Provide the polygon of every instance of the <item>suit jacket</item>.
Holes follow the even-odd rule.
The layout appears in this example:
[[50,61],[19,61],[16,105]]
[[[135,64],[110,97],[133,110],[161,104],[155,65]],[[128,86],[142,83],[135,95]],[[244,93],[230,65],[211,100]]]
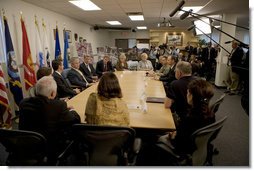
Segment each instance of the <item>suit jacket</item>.
[[239,68],[234,68],[237,67],[241,67],[241,64],[244,53],[243,49],[241,47],[237,47],[233,53],[232,54],[230,59],[229,59],[231,63],[232,69],[233,72],[238,73],[240,72]]
[[89,64],[89,65],[91,72],[90,72],[85,63],[82,63],[80,66],[79,70],[81,71],[86,78],[89,83],[92,83],[93,82],[92,77],[93,76],[97,76],[96,72],[92,64]]
[[210,65],[215,62],[215,58],[217,57],[217,54],[215,49],[211,47],[210,50],[210,59],[208,59],[209,53],[208,47],[207,47],[203,49],[202,50],[202,59],[205,63],[205,65],[211,64]]
[[172,81],[176,80],[175,75],[175,70],[176,64],[172,67],[174,68],[170,68],[169,72],[165,75],[160,77],[159,80],[165,82],[166,82],[167,87]]
[[20,104],[19,128],[19,129],[33,131],[38,132],[45,136],[47,140],[48,149],[47,152],[48,161],[50,164],[55,164],[57,156],[61,152],[66,148],[66,142],[71,139],[71,128],[73,124],[80,123],[80,118],[78,114],[74,110],[70,111],[67,107],[66,102],[59,100],[53,99],[49,99],[46,97],[41,96],[32,97],[23,99]]
[[67,75],[67,77],[72,85],[75,85],[80,87],[84,87],[84,88],[88,87],[88,82],[86,82],[82,76],[77,72],[79,71],[74,70],[76,69],[71,68]]
[[[101,60],[97,62],[96,67],[96,74],[100,77],[101,77],[103,72],[104,72],[104,64],[103,60]],[[114,69],[111,62],[109,60],[107,63],[107,71],[106,72],[115,72],[114,71]]]
[[57,84],[57,95],[59,98],[68,97],[68,96],[72,97],[76,95],[77,93],[73,90],[62,76],[55,72],[52,75]]
[[71,126],[72,124],[80,122],[80,118],[76,111],[70,111],[67,107],[67,105],[65,101],[54,99],[49,99],[46,97],[40,96],[36,96],[34,97],[26,98],[21,101],[20,106],[19,129],[34,131],[38,132],[42,134],[47,137],[52,136],[53,136],[61,130]]

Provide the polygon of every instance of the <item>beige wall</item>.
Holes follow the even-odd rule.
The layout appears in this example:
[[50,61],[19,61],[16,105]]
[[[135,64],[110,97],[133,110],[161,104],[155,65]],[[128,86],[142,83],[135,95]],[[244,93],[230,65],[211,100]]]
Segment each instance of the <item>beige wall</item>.
[[179,34],[179,33],[183,35],[183,41],[182,46],[178,46],[178,48],[182,48],[185,47],[188,41],[191,42],[192,45],[196,45],[195,42],[198,42],[198,39],[194,36],[192,32],[189,32],[185,30],[177,30],[172,29],[170,30],[151,30],[150,33],[150,40],[151,44],[160,45],[164,43],[166,43],[166,38],[167,34]]

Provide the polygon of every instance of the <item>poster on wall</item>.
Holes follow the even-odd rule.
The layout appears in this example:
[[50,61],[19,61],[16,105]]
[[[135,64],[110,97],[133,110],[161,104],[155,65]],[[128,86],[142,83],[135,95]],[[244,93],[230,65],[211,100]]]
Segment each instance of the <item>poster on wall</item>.
[[176,44],[176,46],[182,46],[183,42],[183,35],[180,33],[176,34],[167,34],[166,37],[166,43],[170,46],[174,45],[175,42]]

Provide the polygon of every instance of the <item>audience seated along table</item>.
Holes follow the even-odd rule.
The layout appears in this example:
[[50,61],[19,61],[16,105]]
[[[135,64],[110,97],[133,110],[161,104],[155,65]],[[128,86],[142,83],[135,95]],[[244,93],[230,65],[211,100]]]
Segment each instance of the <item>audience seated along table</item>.
[[[127,104],[130,114],[130,126],[134,128],[143,128],[156,129],[167,130],[167,131],[171,130],[175,130],[175,126],[171,112],[168,108],[167,110],[162,103],[145,103],[147,107],[147,111],[141,110],[142,106],[141,105],[141,98],[144,94],[148,97],[155,97],[164,98],[166,97],[164,89],[162,83],[145,76],[147,72],[143,71],[116,71],[115,73],[118,77],[123,94],[123,99]],[[66,103],[70,106],[73,106],[81,118],[81,122],[85,123],[85,111],[86,103],[90,93],[97,91],[97,83],[96,83],[71,99]]]

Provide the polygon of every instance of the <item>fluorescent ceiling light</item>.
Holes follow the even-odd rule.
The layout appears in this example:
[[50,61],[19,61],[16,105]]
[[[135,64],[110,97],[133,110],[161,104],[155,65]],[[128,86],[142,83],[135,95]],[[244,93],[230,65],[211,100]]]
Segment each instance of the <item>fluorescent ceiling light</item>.
[[123,25],[118,21],[106,21],[108,24],[113,25]]
[[147,29],[147,27],[145,26],[137,26],[137,29],[142,30],[143,29]]
[[[189,7],[183,7],[182,10],[187,11],[189,11],[190,9],[194,10],[191,12],[196,13],[204,7],[202,6],[191,6]],[[185,12],[181,11],[177,14],[180,15],[184,13]]]
[[144,19],[143,15],[129,15],[129,18],[133,21],[143,21]]
[[222,26],[219,25],[217,25],[213,27],[217,28],[220,28]]
[[86,11],[101,10],[101,8],[100,8],[92,2],[89,0],[76,0],[72,1],[69,1],[69,2],[82,9]]

